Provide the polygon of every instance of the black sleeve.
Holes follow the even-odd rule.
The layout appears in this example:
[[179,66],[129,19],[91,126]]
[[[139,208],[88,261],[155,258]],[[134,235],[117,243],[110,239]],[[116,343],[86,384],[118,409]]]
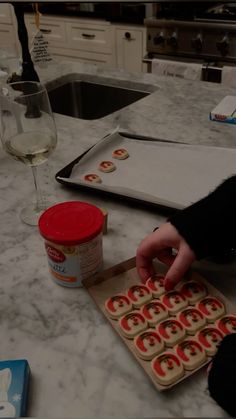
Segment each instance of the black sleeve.
[[194,252],[198,259],[209,256],[213,256],[236,246],[236,175],[227,179],[222,183],[212,192],[207,196],[190,206],[179,212],[168,220],[172,223]]

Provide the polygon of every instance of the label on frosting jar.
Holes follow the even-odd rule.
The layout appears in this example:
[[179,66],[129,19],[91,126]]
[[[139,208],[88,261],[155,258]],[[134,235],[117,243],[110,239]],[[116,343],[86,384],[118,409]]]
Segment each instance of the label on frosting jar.
[[74,246],[63,246],[45,240],[45,246],[48,258],[49,267],[52,278],[59,284],[73,287],[76,286],[82,286],[82,280],[94,274],[100,270],[102,265],[102,232],[100,234],[88,242]]

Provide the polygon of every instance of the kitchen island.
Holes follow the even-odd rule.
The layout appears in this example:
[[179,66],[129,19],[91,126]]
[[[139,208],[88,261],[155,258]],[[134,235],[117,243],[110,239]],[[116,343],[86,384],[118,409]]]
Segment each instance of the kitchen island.
[[[1,243],[0,247],[1,285],[0,289],[1,301],[0,308],[1,360],[26,358],[31,366],[32,378],[30,384],[28,416],[39,417],[123,418],[128,417],[194,417],[227,416],[208,395],[205,368],[167,392],[161,393],[157,391],[92,301],[85,289],[69,289],[53,283],[49,276],[43,241],[36,228],[25,225],[19,219],[19,210],[31,197],[33,188],[30,170],[22,164],[13,160],[1,149],[0,154],[0,214]],[[226,94],[236,94],[235,90],[216,84],[163,78],[148,74],[128,74],[121,71],[100,69],[93,65],[61,62],[52,64],[45,70],[38,70],[41,80],[45,82],[70,73],[83,73],[113,78],[118,84],[120,80],[140,81],[157,86],[156,92],[123,109],[98,120],[81,120],[56,114],[55,119],[58,132],[58,146],[46,164],[39,167],[42,188],[53,203],[69,200],[82,200],[106,208],[109,214],[108,223],[108,234],[103,237],[104,268],[110,267],[134,256],[139,242],[168,216],[165,212],[132,205],[89,193],[63,187],[54,180],[55,173],[118,126],[127,131],[143,135],[192,144],[212,145],[235,148],[236,127],[209,121],[209,113]],[[208,261],[196,263],[195,268],[201,272],[236,305],[235,263],[221,265]]]

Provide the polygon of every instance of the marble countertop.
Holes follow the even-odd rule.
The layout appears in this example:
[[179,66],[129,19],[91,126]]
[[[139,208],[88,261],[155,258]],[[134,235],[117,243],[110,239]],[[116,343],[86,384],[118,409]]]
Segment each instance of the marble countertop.
[[[165,393],[158,393],[147,377],[99,311],[84,289],[69,289],[55,285],[49,276],[43,241],[36,227],[30,227],[19,221],[19,209],[32,197],[33,185],[30,170],[22,164],[12,159],[1,148],[0,153],[0,265],[1,269],[0,304],[1,359],[27,359],[32,371],[28,415],[34,417],[79,417],[83,418],[134,417],[194,417],[227,416],[208,395],[205,369],[201,370],[191,378]],[[236,141],[236,127],[209,121],[209,111],[227,94],[236,94],[234,90],[215,84],[162,78],[151,75],[128,74],[122,71],[100,69],[93,65],[63,62],[59,64],[54,63],[46,70],[39,70],[41,81],[47,81],[69,73],[83,73],[114,78],[119,84],[119,80],[138,81],[159,87],[157,91],[124,109],[99,120],[88,121],[55,115],[58,134],[58,146],[48,162],[39,168],[42,189],[54,203],[73,199],[87,201],[106,208],[109,214],[108,233],[103,239],[104,257],[104,269],[134,256],[139,242],[156,226],[166,219],[166,214],[104,198],[80,191],[68,190],[54,180],[55,173],[117,126],[130,132],[188,143],[235,147]],[[211,282],[222,290],[231,301],[236,302],[236,289],[234,279],[235,265],[219,265],[208,261],[196,264],[196,269],[204,273]]]

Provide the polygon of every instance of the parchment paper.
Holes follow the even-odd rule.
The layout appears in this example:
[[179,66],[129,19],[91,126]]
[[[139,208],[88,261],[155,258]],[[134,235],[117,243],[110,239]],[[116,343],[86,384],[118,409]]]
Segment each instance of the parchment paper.
[[[209,193],[224,179],[236,173],[236,149],[206,146],[189,145],[178,143],[170,143],[159,140],[146,140],[130,138],[115,132],[96,144],[73,168],[70,178],[63,179],[67,182],[72,182],[93,188],[112,192],[117,194],[136,198],[153,203],[179,209],[186,207]],[[116,171],[109,173],[104,173],[98,170],[99,163],[104,160],[112,160],[116,166]],[[130,157],[124,160],[112,159],[112,151],[122,147],[128,150]],[[102,179],[102,184],[90,184],[83,179],[87,173],[97,173]]]

